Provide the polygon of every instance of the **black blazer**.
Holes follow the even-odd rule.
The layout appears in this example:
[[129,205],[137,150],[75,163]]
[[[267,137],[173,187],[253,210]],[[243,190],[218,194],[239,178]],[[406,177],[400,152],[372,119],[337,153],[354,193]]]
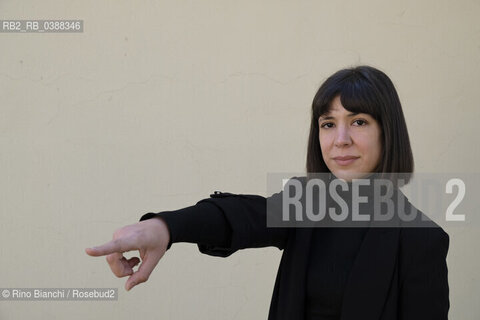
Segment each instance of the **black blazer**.
[[[446,260],[449,243],[449,235],[435,223],[434,227],[420,228],[370,228],[367,232],[351,271],[344,294],[341,317],[342,320],[417,320],[448,320],[449,302],[449,291]],[[198,202],[209,201],[221,209],[232,231],[231,243],[227,248],[198,244],[199,250],[203,253],[215,256],[226,257],[240,249],[273,246],[284,249],[276,279],[269,314],[268,320],[305,319],[305,309],[306,277],[312,228],[266,228],[266,207],[267,199],[262,196],[217,192]],[[282,193],[277,193],[271,197],[278,197]]]

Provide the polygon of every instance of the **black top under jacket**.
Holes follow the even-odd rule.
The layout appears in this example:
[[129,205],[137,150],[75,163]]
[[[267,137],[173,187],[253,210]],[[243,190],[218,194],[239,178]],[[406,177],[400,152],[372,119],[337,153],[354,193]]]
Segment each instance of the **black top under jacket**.
[[[267,199],[262,196],[218,192],[192,206],[178,210],[144,214],[140,220],[158,217],[165,221],[170,231],[169,250],[173,242],[197,242],[200,252],[215,256],[226,257],[241,249],[274,246],[283,251],[270,307],[269,320],[303,319],[308,320],[393,320],[397,319],[408,320],[448,320],[449,294],[446,259],[449,243],[449,236],[439,226],[424,228],[391,228],[352,227],[270,228],[266,226]],[[270,199],[281,196],[281,192],[273,195]]]

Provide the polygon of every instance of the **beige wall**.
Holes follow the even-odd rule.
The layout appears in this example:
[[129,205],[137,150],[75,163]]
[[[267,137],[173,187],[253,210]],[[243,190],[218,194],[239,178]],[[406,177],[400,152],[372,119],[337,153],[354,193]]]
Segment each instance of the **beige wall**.
[[[149,281],[128,293],[123,290],[124,280],[113,277],[103,258],[89,258],[83,248],[108,241],[116,228],[135,222],[143,213],[184,207],[206,197],[213,190],[265,194],[267,172],[298,172],[304,169],[309,109],[315,91],[326,76],[340,68],[365,63],[381,68],[392,78],[400,94],[410,132],[418,172],[478,172],[479,150],[478,146],[480,62],[480,1],[425,1],[96,1],[0,1],[0,19],[84,19],[85,26],[82,34],[0,34],[0,197],[0,287],[119,287],[118,302],[0,302],[0,319],[48,318],[53,319],[157,318],[162,319],[266,319],[280,252],[276,248],[248,250],[223,259],[200,255],[193,244],[176,244],[157,267]],[[478,227],[447,228],[452,240],[448,259],[451,294],[451,319],[478,319],[480,308],[478,302],[480,261],[474,250],[480,239]]]

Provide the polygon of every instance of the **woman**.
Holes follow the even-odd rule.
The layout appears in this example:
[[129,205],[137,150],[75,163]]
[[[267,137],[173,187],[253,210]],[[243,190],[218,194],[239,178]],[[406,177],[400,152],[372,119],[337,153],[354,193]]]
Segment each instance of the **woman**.
[[[242,248],[275,246],[283,250],[270,308],[269,319],[340,319],[344,320],[363,319],[448,319],[449,294],[446,259],[449,242],[448,235],[438,226],[427,228],[376,228],[370,227],[348,228],[267,228],[267,200],[278,199],[282,192],[275,194],[268,199],[254,195],[243,195],[217,192],[193,206],[175,211],[145,214],[139,223],[121,228],[114,233],[114,240],[98,247],[85,249],[88,254],[94,256],[105,255],[113,273],[119,277],[129,276],[125,286],[128,291],[136,285],[146,281],[161,257],[176,242],[196,242],[202,253],[225,257]],[[327,79],[319,89],[313,101],[307,160],[307,179],[299,178],[304,184],[312,173],[329,173],[332,179],[338,178],[351,184],[352,180],[374,174],[402,173],[407,183],[413,170],[413,158],[406,125],[398,95],[391,81],[383,72],[367,65],[338,71]],[[125,259],[121,253],[139,249],[140,258]],[[135,273],[132,268],[141,261],[143,262]],[[342,197],[350,201],[347,194],[343,192]]]

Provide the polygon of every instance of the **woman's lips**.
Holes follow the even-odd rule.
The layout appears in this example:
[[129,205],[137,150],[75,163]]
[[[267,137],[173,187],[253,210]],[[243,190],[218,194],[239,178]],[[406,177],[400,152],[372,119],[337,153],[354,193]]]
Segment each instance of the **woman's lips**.
[[349,165],[358,159],[359,157],[348,156],[346,157],[335,157],[334,159],[337,164],[341,166],[345,166]]

